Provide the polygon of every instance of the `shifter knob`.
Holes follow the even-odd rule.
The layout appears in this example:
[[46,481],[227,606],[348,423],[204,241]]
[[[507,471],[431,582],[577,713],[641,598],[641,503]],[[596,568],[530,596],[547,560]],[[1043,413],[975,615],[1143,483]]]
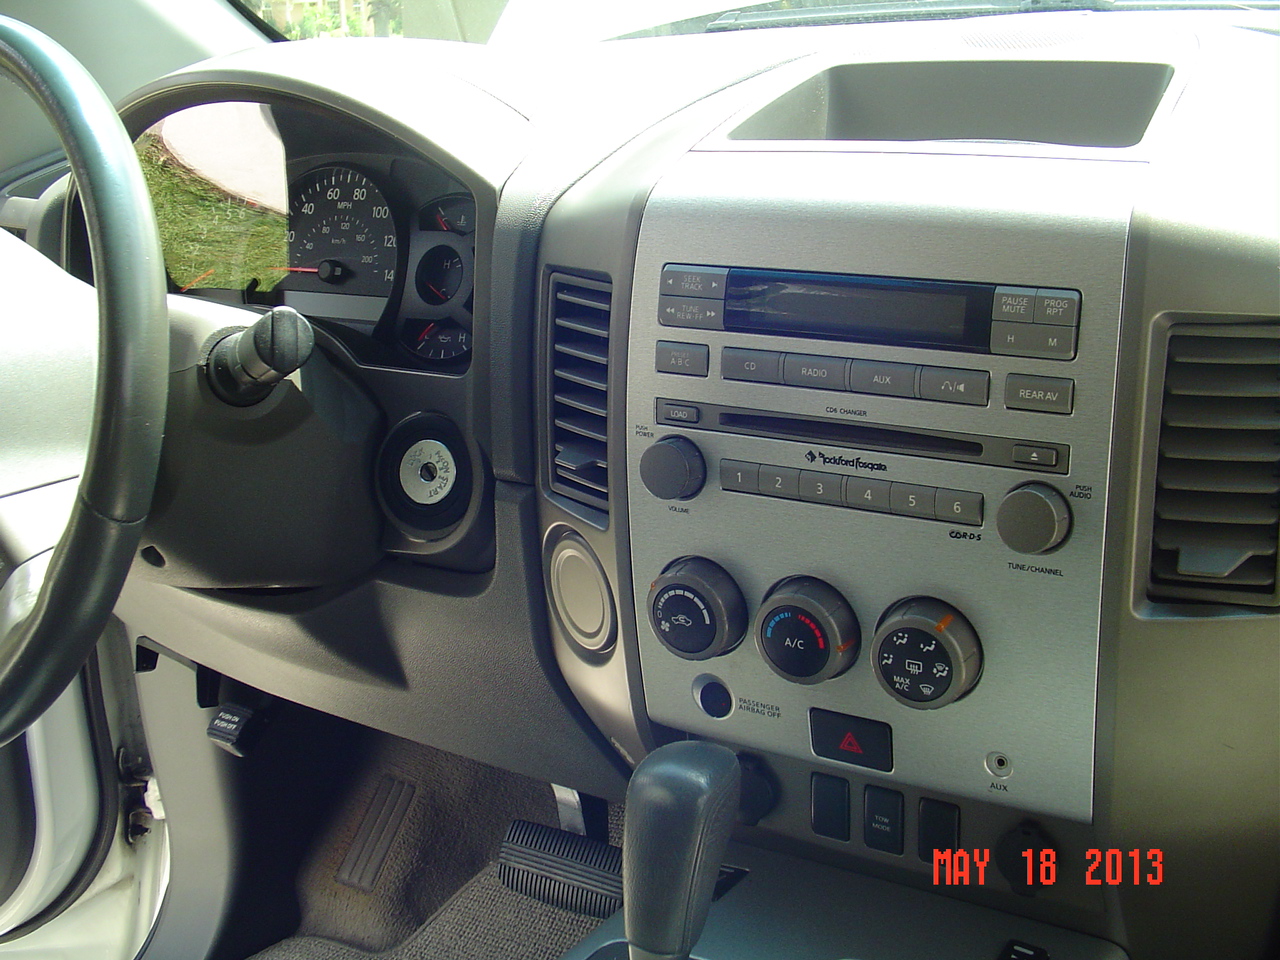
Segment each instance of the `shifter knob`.
[[722,860],[738,810],[741,774],[737,758],[729,749],[707,742],[688,741],[670,744],[653,751],[635,769],[628,787],[623,852],[623,892],[625,927],[631,960],[686,960],[702,932]]

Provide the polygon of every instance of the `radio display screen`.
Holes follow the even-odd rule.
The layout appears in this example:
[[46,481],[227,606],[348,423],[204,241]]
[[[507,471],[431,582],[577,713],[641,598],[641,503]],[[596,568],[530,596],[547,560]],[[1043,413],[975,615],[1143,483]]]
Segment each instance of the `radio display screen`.
[[724,329],[853,341],[861,341],[967,350],[984,350],[988,336],[993,287],[973,284],[746,269],[731,269],[726,286]]

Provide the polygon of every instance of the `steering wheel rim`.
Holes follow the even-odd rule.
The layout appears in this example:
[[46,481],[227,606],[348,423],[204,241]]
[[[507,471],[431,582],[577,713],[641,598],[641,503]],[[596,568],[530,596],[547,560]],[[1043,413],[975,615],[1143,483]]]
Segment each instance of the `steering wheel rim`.
[[168,327],[165,272],[150,197],[130,139],[109,99],[84,67],[60,45],[26,24],[0,15],[0,74],[13,79],[37,102],[56,129],[71,166],[84,211],[94,267],[99,316],[98,373],[86,461],[68,524],[55,549],[27,560],[6,581],[0,618],[0,747],[17,737],[49,707],[77,674],[105,628],[137,550],[154,489],[163,434],[168,374]]

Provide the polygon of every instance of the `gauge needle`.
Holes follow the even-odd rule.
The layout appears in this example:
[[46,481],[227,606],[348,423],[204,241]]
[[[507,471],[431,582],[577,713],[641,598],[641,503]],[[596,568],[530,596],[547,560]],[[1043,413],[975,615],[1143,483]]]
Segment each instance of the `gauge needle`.
[[179,292],[184,293],[193,287],[198,283],[205,279],[214,273],[216,268],[211,268],[199,276],[186,285],[180,288]]
[[438,211],[435,215],[435,217],[442,230],[448,231],[450,229],[449,225],[442,215]]
[[269,268],[276,271],[289,272],[318,273],[320,268],[292,267],[273,267]]
[[441,299],[442,302],[449,298],[434,286],[435,285],[426,284],[427,288],[434,294]]
[[433,322],[427,325],[419,335],[417,339],[417,343],[420,344],[431,334],[438,325],[439,324]]

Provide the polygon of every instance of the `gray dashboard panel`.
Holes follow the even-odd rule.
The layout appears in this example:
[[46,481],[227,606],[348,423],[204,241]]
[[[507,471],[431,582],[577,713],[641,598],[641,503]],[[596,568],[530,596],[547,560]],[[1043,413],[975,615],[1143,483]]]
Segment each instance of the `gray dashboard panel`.
[[[635,590],[646,698],[651,717],[679,729],[794,757],[809,757],[808,709],[817,707],[885,722],[893,727],[894,768],[888,779],[1084,821],[1091,819],[1102,546],[1119,316],[1131,199],[1140,163],[862,153],[692,153],[658,183],[645,210],[633,297],[628,412],[628,461]],[[707,555],[736,577],[753,612],[770,585],[787,575],[806,574],[828,581],[850,599],[868,640],[882,611],[901,598],[927,594],[954,604],[975,624],[986,654],[983,678],[968,697],[940,711],[917,711],[897,704],[878,689],[865,651],[849,673],[821,685],[801,687],[778,678],[764,665],[751,639],[714,662],[692,663],[675,658],[655,641],[643,607],[649,584],[669,561],[685,554]],[[739,266],[1072,289],[1083,292],[1078,356],[1065,362],[665,327],[657,323],[659,276],[665,263]],[[988,515],[979,540],[954,538],[947,524],[716,490],[715,466],[722,457],[803,469],[814,444],[680,429],[654,424],[654,397],[981,434],[1065,443],[1072,449],[1069,475],[1052,478],[1064,495],[1076,492],[1072,535],[1050,558],[1013,554],[994,533],[994,508],[1011,488],[1045,478],[1032,471],[878,453],[867,458],[887,466],[879,478],[982,493]],[[722,348],[733,346],[991,370],[992,402],[979,407],[720,380],[717,362]],[[700,446],[713,475],[701,496],[674,507],[647,494],[635,466],[653,437],[684,432]],[[1073,378],[1076,410],[1070,417],[1003,409],[1003,382],[1010,373]],[[655,373],[654,345],[658,339],[708,343],[714,363],[708,379]],[[705,673],[723,680],[738,700],[725,720],[709,718],[694,701],[694,684]],[[1012,775],[997,781],[983,763],[994,750],[1012,759]],[[843,765],[813,758],[817,766],[840,770]],[[752,710],[751,701],[778,709]]]

